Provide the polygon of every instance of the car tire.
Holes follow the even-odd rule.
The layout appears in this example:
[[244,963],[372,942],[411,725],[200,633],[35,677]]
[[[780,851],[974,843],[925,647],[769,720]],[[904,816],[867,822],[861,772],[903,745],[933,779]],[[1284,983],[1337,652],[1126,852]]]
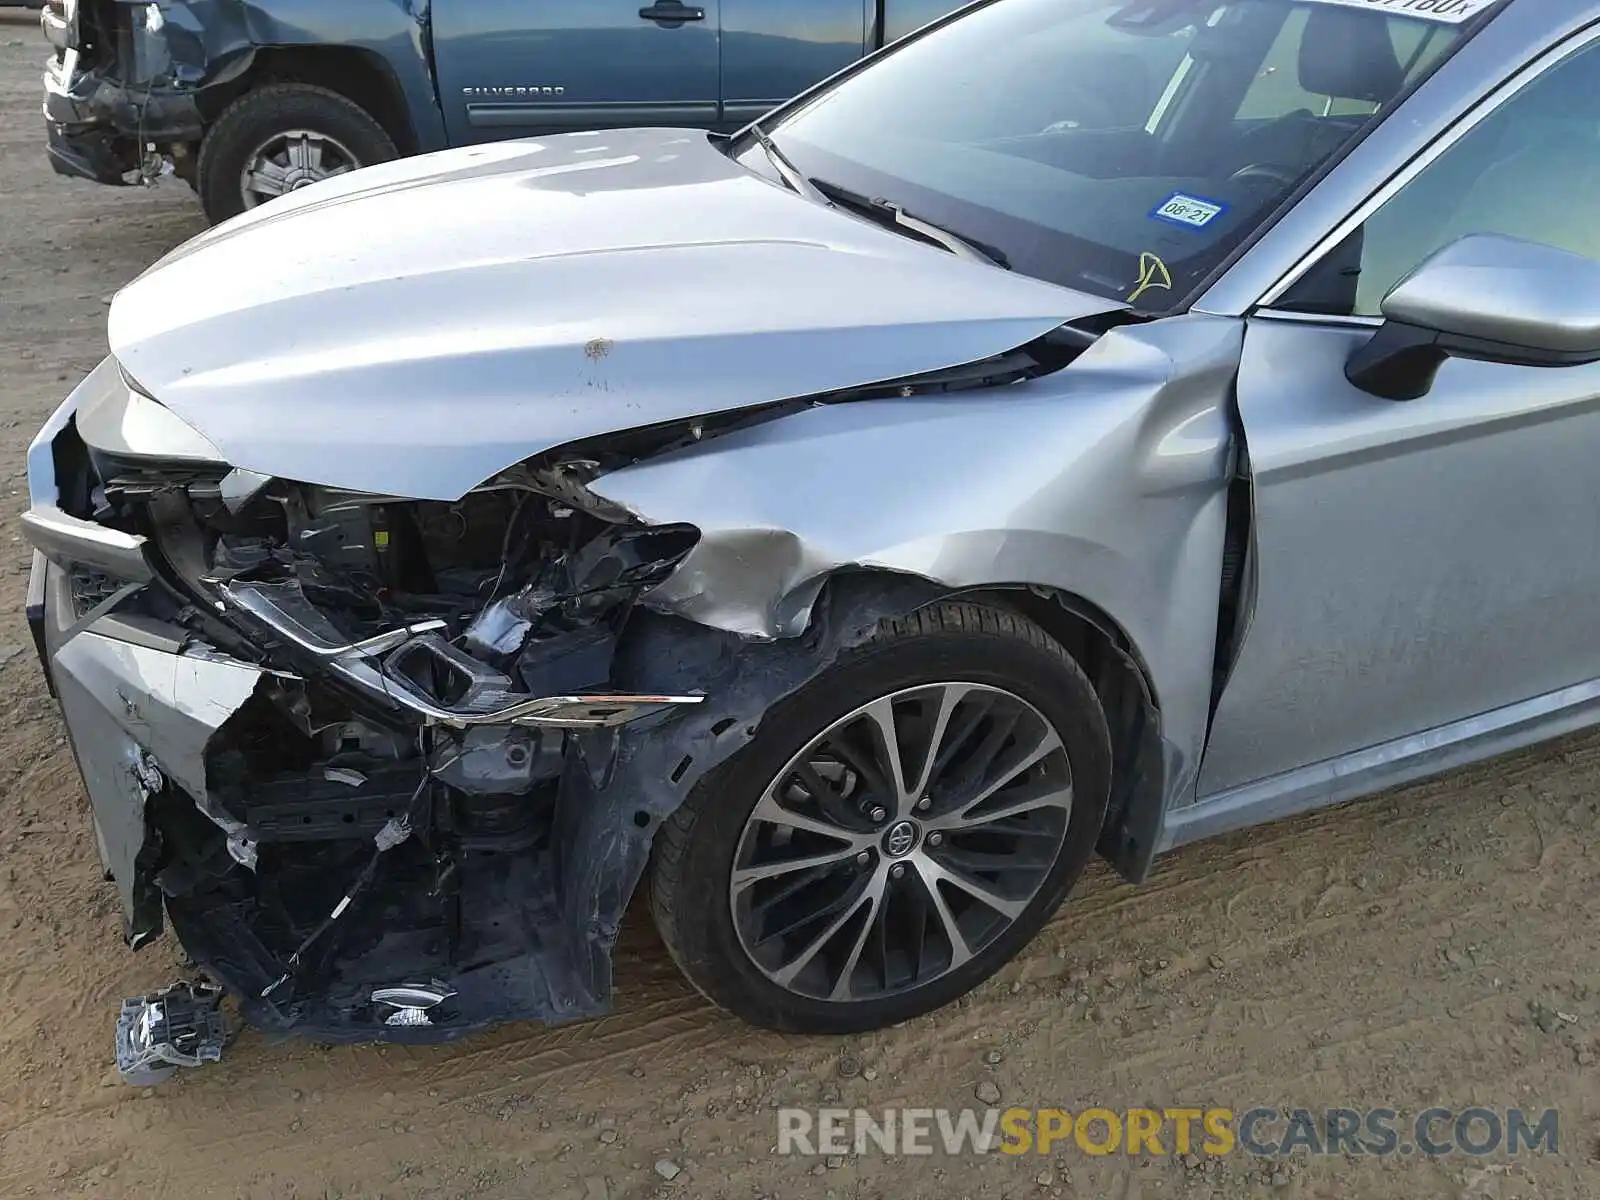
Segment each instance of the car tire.
[[[363,108],[335,91],[303,83],[277,83],[254,89],[230,104],[207,130],[197,158],[197,191],[206,216],[214,225],[257,205],[269,197],[246,188],[244,174],[253,161],[285,172],[285,191],[357,168],[398,158],[394,143],[381,124]],[[306,161],[314,148],[318,164],[315,169]],[[296,162],[295,154],[307,156]]]
[[[1105,716],[1093,687],[1070,655],[1038,626],[1013,612],[950,601],[880,625],[871,638],[768,711],[750,744],[704,778],[659,830],[648,880],[651,910],[664,942],[689,981],[714,1003],[755,1025],[802,1033],[840,1034],[882,1028],[922,1015],[971,990],[1012,958],[1048,920],[1081,875],[1101,833],[1110,788],[1111,751]],[[785,832],[793,813],[823,811],[812,790],[782,791],[799,758],[815,772],[830,768],[832,783],[814,773],[805,776],[826,789],[828,810],[853,822],[861,803],[874,806],[859,757],[861,709],[876,714],[865,728],[875,746],[886,713],[908,781],[921,768],[940,728],[936,707],[952,706],[944,732],[950,764],[941,770],[965,772],[1001,729],[1014,701],[1017,720],[1006,744],[1013,758],[994,767],[984,780],[998,779],[1025,757],[1041,721],[1058,735],[1059,751],[1019,775],[998,800],[984,801],[979,810],[1030,803],[1032,794],[1055,797],[1063,761],[1069,774],[1068,809],[1044,806],[984,826],[940,825],[967,819],[959,807],[982,788],[937,782],[944,777],[931,768],[919,801],[905,786],[901,805],[931,807],[907,835],[917,846],[904,859],[890,841],[901,811],[872,823],[882,839],[856,853],[854,841],[812,840],[804,853],[794,844],[818,835],[808,830]],[[1011,861],[999,851],[974,860],[969,848],[981,836],[985,845],[1010,845],[993,832],[1031,823],[1039,824],[1005,876],[1010,892],[1005,915],[976,901],[943,874],[960,852],[963,872],[972,862]],[[794,937],[809,946],[855,905],[843,927],[795,976],[762,929],[804,911],[803,896],[833,891],[845,897]],[[784,841],[776,864],[784,883],[754,896],[776,880],[745,882],[772,868],[751,858]],[[786,865],[820,849],[829,857],[838,849],[851,856],[832,865],[797,873]],[[881,899],[849,900],[849,888],[885,889]],[[979,939],[972,931],[995,918],[1010,921]],[[999,899],[1001,883],[969,874]],[[977,718],[968,746],[956,736]],[[848,984],[830,983],[831,962]],[[860,771],[825,760],[855,760]]]

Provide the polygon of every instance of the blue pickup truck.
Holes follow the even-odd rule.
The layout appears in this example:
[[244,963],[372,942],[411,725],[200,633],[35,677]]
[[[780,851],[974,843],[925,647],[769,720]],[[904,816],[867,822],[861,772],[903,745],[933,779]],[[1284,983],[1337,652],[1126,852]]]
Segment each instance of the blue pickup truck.
[[292,189],[375,162],[462,144],[563,131],[647,125],[733,129],[882,45],[960,5],[957,0],[47,0],[41,23],[54,52],[44,78],[49,154],[57,171],[110,184],[136,183],[173,170],[196,189],[208,218],[217,222]]

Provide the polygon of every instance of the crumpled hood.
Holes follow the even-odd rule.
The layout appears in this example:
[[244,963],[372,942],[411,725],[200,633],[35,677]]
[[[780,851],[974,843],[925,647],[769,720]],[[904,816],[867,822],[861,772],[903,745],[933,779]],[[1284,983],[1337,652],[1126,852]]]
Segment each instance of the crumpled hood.
[[133,380],[214,442],[234,466],[308,482],[422,498],[453,499],[514,462],[578,438],[886,380],[968,362],[1013,348],[1066,321],[1118,308],[1118,304],[961,259],[796,195],[741,168],[696,130],[631,130],[469,147],[378,166],[292,195],[207,232],[168,255],[119,294],[109,316],[110,349]]

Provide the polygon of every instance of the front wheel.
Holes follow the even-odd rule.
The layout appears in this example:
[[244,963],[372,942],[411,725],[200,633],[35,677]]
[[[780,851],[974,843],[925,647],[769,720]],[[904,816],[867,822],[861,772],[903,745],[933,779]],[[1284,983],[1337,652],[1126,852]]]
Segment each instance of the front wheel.
[[754,1024],[799,1032],[842,1033],[878,1028],[919,1016],[967,992],[1009,960],[1050,917],[1084,869],[1100,832],[1109,793],[1110,747],[1104,715],[1092,686],[1066,652],[1033,623],[1004,611],[948,602],[881,626],[873,638],[768,712],[751,744],[700,783],[659,833],[652,867],[651,904],[664,941],[692,983],[715,1002]]
[[202,143],[197,164],[198,194],[208,219],[214,224],[313,183],[398,157],[394,143],[379,122],[353,101],[328,89],[300,83],[280,83],[254,89],[229,105],[209,128]]

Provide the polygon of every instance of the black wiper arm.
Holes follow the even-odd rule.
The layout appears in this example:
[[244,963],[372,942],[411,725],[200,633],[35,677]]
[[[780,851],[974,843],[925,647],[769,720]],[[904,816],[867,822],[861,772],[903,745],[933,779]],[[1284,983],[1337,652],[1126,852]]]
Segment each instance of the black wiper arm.
[[895,222],[943,246],[959,257],[1010,270],[1006,256],[996,248],[971,240],[944,227],[911,215],[901,206],[882,200],[882,207],[893,213]]
[[810,200],[828,207],[833,207],[832,201],[825,195],[783,154],[765,131],[753,124],[750,131],[784,182],[796,193]]
[[869,198],[822,180],[812,180],[812,185],[827,198],[879,222],[908,230],[925,240],[934,242],[959,257],[1009,270],[1011,265],[1004,253],[995,247],[959,234],[949,229],[911,214],[900,205],[881,198]]

